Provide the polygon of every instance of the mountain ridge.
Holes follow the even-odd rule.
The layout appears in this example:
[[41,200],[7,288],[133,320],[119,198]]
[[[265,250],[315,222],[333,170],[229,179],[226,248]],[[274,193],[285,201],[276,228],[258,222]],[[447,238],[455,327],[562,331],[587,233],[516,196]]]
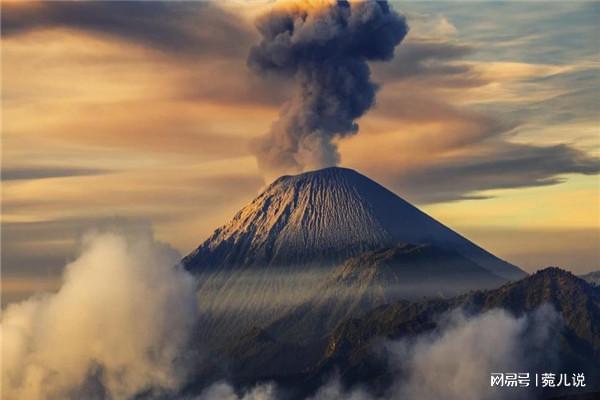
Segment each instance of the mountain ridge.
[[[270,343],[261,343],[247,336],[235,344],[229,351],[237,357],[232,364],[235,381],[242,385],[251,385],[257,381],[282,381],[299,388],[301,394],[296,398],[303,398],[319,385],[323,377],[335,372],[346,385],[365,384],[384,389],[389,372],[385,355],[381,353],[381,342],[408,338],[434,331],[438,326],[440,316],[459,308],[472,317],[496,309],[502,309],[518,317],[534,311],[545,305],[551,305],[561,318],[555,332],[557,336],[558,368],[585,372],[590,390],[599,390],[600,371],[596,368],[600,355],[600,288],[590,284],[568,272],[555,267],[548,267],[518,281],[508,283],[496,289],[475,291],[450,298],[433,298],[420,301],[398,301],[394,303],[381,305],[359,317],[348,318],[337,326],[329,336],[319,341],[302,345],[281,340],[261,329],[256,329],[253,334],[257,337],[268,335]],[[297,364],[287,364],[285,369],[279,368],[276,362],[281,354],[291,354],[299,354]],[[261,354],[268,354],[272,363],[262,363]]]
[[266,329],[274,335],[285,340],[308,341],[317,339],[321,335],[326,335],[341,321],[361,314],[380,305],[408,299],[413,300],[431,297],[451,297],[474,289],[495,288],[502,285],[505,281],[457,253],[427,245],[401,244],[391,248],[366,252],[349,259],[330,273],[316,291],[318,295],[303,304],[289,310],[287,318],[280,319]]
[[393,340],[431,330],[435,327],[437,315],[460,307],[472,315],[499,308],[505,310],[516,316],[520,316],[546,304],[550,305],[562,316],[563,328],[561,343],[562,361],[573,368],[584,367],[597,376],[599,372],[593,368],[595,360],[600,360],[600,290],[569,272],[556,267],[548,267],[518,281],[508,283],[495,289],[464,294],[448,300],[434,299],[416,303],[402,302],[378,307],[360,318],[351,319],[339,325],[331,335],[327,347],[327,353],[319,368],[334,364],[338,366],[345,363],[349,371],[359,368],[348,374],[361,373],[360,359],[368,360],[370,348],[382,337]]

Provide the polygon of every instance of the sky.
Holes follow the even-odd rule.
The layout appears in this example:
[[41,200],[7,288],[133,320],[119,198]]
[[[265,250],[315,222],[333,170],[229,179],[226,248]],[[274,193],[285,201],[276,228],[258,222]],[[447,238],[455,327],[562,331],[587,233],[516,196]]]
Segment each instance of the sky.
[[[270,1],[230,2],[2,2],[2,302],[25,298],[35,291],[56,289],[64,265],[73,259],[85,231],[115,225],[133,230],[153,228],[158,239],[174,245],[183,255],[191,251],[270,183],[259,168],[251,144],[267,132],[294,88],[290,79],[258,74],[247,66],[248,51],[261,40],[253,21],[273,6]],[[495,254],[531,272],[552,264],[580,273],[598,269],[600,235],[599,186],[600,130],[598,116],[600,77],[598,2],[420,2],[391,2],[393,8],[405,16],[410,30],[389,62],[370,62],[372,79],[380,85],[374,106],[358,119],[359,132],[336,140],[341,166],[357,169]]]

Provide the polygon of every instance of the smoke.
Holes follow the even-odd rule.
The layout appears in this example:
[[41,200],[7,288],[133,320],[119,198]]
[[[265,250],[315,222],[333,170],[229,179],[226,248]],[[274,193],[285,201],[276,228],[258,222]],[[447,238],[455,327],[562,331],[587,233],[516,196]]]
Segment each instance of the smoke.
[[277,400],[276,389],[274,385],[270,384],[259,385],[240,395],[236,394],[232,386],[225,382],[218,382],[208,388],[198,397],[193,400]]
[[335,400],[339,399],[354,400],[375,400],[375,397],[371,395],[361,387],[357,387],[347,391],[340,382],[339,378],[335,377],[326,384],[320,388],[314,396],[307,400]]
[[[557,328],[561,326],[560,315],[550,306],[543,306],[533,312],[518,318],[501,309],[492,310],[477,316],[468,316],[460,310],[450,312],[441,318],[439,328],[433,332],[406,339],[387,342],[384,346],[390,361],[394,382],[386,395],[374,396],[364,387],[345,388],[337,376],[331,379],[306,400],[498,400],[531,398],[531,392],[526,389],[490,387],[490,372],[535,372],[537,367],[552,368]],[[276,400],[285,398],[278,395],[273,384],[260,385],[245,393],[237,394],[229,384],[220,382],[207,389],[197,400]],[[536,359],[536,355],[543,354],[544,359]]]
[[[226,382],[218,382],[206,389],[199,397],[192,399],[178,399],[181,400],[282,400],[286,397],[278,394],[276,386],[270,383],[258,385],[251,389],[238,395],[232,386]],[[308,398],[305,400],[376,400],[366,391],[361,388],[357,388],[352,390],[346,390],[340,382],[339,378],[335,377],[320,388],[315,395]]]
[[8,306],[3,315],[1,324],[3,364],[2,369],[2,393],[4,399],[34,400],[38,399],[101,398],[126,399],[140,391],[154,388],[175,389],[185,376],[184,367],[180,359],[196,317],[195,280],[177,264],[180,256],[172,248],[154,240],[150,231],[132,237],[127,237],[117,233],[95,233],[87,235],[83,241],[81,255],[66,267],[62,285],[58,293],[34,297],[21,303]]
[[[66,267],[62,286],[57,293],[34,297],[24,302],[8,306],[1,319],[2,359],[2,398],[9,400],[68,399],[128,399],[140,393],[175,393],[192,371],[186,360],[190,335],[198,320],[198,314],[195,279],[176,264],[180,256],[170,247],[154,240],[150,231],[131,237],[116,233],[96,233],[85,236],[80,256]],[[490,388],[489,381],[491,372],[534,372],[536,365],[551,369],[556,328],[560,326],[559,315],[549,305],[519,318],[501,310],[494,310],[473,317],[456,310],[444,316],[434,332],[386,343],[384,348],[389,359],[394,382],[389,392],[382,397],[373,396],[367,389],[359,387],[346,389],[337,378],[329,380],[309,399],[394,400],[438,399],[453,400],[527,398],[528,392],[515,389]],[[284,388],[271,384],[262,384],[241,393],[225,382],[218,382],[209,387],[198,396],[184,400],[281,400]]]
[[394,49],[406,35],[408,28],[404,18],[393,11],[386,1],[355,1],[314,0],[303,2],[286,2],[256,20],[256,26],[262,37],[261,42],[252,48],[248,57],[248,64],[253,70],[266,75],[273,74],[294,78],[295,90],[291,99],[282,106],[278,120],[274,122],[269,132],[253,144],[260,170],[269,178],[290,173],[336,165],[341,160],[334,139],[354,134],[358,131],[358,125],[355,121],[374,104],[377,85],[371,81],[368,61],[388,61],[394,56]]
[[490,311],[478,316],[470,318],[460,311],[451,312],[442,324],[443,328],[435,333],[397,342],[390,343],[388,347],[400,378],[396,382],[392,391],[395,395],[390,398],[442,400],[475,400],[521,398],[529,398],[526,390],[495,388],[490,387],[490,374],[494,372],[531,372],[543,360],[535,360],[535,354],[540,354],[540,349],[545,349],[544,367],[550,368],[553,355],[551,342],[555,339],[553,333],[560,324],[559,315],[549,306],[543,306],[526,316],[516,318],[505,311],[500,309]]

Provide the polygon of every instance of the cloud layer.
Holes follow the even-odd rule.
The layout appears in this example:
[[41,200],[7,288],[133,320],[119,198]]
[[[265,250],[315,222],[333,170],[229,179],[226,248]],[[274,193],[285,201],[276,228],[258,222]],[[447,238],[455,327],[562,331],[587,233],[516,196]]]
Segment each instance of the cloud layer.
[[[531,396],[526,389],[506,391],[506,388],[490,388],[490,374],[494,372],[530,372],[534,370],[535,355],[534,348],[547,348],[547,361],[552,361],[552,349],[556,348],[553,332],[560,327],[560,317],[551,306],[544,306],[529,315],[520,318],[516,318],[503,310],[493,310],[476,317],[469,317],[460,312],[454,312],[448,315],[443,329],[433,334],[390,344],[389,348],[394,355],[394,360],[406,376],[399,380],[392,390],[394,399],[464,400],[525,399]],[[550,368],[552,364],[546,363],[543,367]]]
[[181,349],[186,343],[196,319],[195,280],[177,265],[179,256],[171,247],[154,240],[149,232],[129,238],[116,233],[91,233],[84,239],[82,251],[78,258],[66,267],[62,285],[57,294],[39,295],[23,302],[10,305],[3,313],[1,326],[3,363],[2,370],[2,394],[5,399],[33,400],[37,399],[102,398],[125,399],[142,390],[154,388],[175,388],[184,377]]
[[[345,388],[338,377],[333,377],[306,400],[336,400],[340,399],[355,400],[511,400],[531,398],[531,388],[490,388],[490,373],[495,372],[530,372],[535,370],[536,366],[550,369],[555,361],[556,334],[561,328],[560,315],[550,306],[546,305],[522,317],[516,317],[499,308],[472,317],[459,310],[455,310],[441,316],[439,327],[433,332],[385,343],[383,347],[393,371],[393,383],[387,393],[380,396],[374,395],[362,387]],[[272,384],[259,385],[245,392],[237,392],[227,382],[219,382],[206,389],[197,400],[273,400],[284,399],[283,391]],[[541,357],[535,356],[541,354],[540,349],[545,349]]]
[[[200,320],[195,279],[177,265],[180,255],[166,244],[156,241],[148,229],[127,233],[113,230],[91,232],[82,239],[80,255],[67,266],[60,289],[54,294],[37,295],[23,302],[9,305],[2,315],[1,330],[3,360],[2,373],[2,396],[8,400],[75,399],[126,399],[142,392],[148,398],[159,398],[166,393],[172,398],[202,360],[201,345],[192,351],[189,342],[194,328]],[[382,347],[388,359],[394,382],[386,395],[375,396],[363,387],[345,388],[335,376],[317,390],[310,400],[332,400],[341,398],[357,400],[468,400],[527,399],[527,391],[504,392],[489,387],[490,372],[534,371],[536,366],[552,367],[555,354],[547,349],[557,348],[556,335],[561,326],[560,316],[548,305],[531,313],[518,318],[500,309],[473,316],[458,310],[440,316],[437,328],[432,332],[385,343]],[[285,398],[286,387],[268,383],[245,389],[235,388],[225,380],[211,385],[197,395],[179,400],[276,400]]]
[[193,58],[205,55],[214,55],[229,56],[242,54],[247,48],[249,38],[245,26],[239,18],[210,2],[177,3],[154,1],[146,4],[138,1],[98,2],[55,2],[35,1],[28,4],[10,2],[4,5],[2,17],[2,35],[8,37],[38,30],[65,27],[119,40],[124,40],[166,53]]

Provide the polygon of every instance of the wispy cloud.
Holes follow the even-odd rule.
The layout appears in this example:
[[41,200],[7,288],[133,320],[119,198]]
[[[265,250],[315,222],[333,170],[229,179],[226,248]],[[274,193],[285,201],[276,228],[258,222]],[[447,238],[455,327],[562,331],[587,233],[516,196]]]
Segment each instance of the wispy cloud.
[[145,3],[134,1],[104,2],[48,2],[40,1],[26,3],[12,2],[4,3],[2,17],[2,36],[9,37],[39,30],[62,28],[78,30],[123,41],[128,41],[169,54],[186,57],[242,55],[246,50],[254,31],[241,19],[210,2],[164,2],[156,1]]
[[109,172],[105,170],[80,168],[47,166],[45,167],[39,166],[37,167],[24,167],[20,168],[16,167],[3,168],[1,172],[2,180],[6,181],[17,180],[32,180],[50,178],[66,177],[92,175],[97,175]]

